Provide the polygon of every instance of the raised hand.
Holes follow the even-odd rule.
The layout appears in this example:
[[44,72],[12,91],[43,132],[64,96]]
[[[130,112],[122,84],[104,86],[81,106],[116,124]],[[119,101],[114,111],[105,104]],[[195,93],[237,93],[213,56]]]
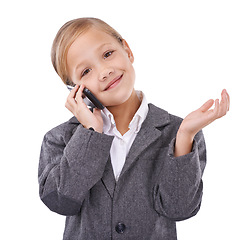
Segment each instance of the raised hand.
[[[229,110],[230,104],[230,99],[229,95],[225,89],[221,92],[221,101],[219,104],[219,99],[214,100],[212,99],[209,100],[200,107],[200,108],[186,116],[182,122],[178,131],[177,136],[175,148],[175,156],[180,156],[186,154],[191,151],[192,143],[194,137],[200,130],[214,121],[226,115]],[[215,107],[212,109],[210,109],[213,105],[215,101]]]

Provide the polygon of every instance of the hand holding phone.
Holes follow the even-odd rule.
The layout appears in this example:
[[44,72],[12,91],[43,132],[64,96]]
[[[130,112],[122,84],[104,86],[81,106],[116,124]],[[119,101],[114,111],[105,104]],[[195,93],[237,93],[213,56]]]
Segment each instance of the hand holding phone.
[[[87,129],[92,128],[96,131],[100,133],[102,133],[103,129],[103,121],[101,113],[101,109],[105,108],[90,91],[82,85],[80,87],[78,86],[72,87],[74,86],[67,86],[67,88],[71,91],[67,99],[65,106],[69,111],[71,111],[81,124]],[[92,109],[88,106],[90,105],[93,107]],[[85,95],[88,97],[83,97],[83,95]],[[91,98],[92,102],[89,100]],[[96,105],[93,105],[93,101],[94,103]]]
[[[83,92],[88,99],[84,99],[86,104],[91,107],[95,107],[101,110],[105,108],[104,107],[100,101],[96,98],[90,90],[85,87],[83,91]],[[69,85],[67,85],[67,88],[71,91],[74,87]],[[90,101],[87,101],[88,100]]]

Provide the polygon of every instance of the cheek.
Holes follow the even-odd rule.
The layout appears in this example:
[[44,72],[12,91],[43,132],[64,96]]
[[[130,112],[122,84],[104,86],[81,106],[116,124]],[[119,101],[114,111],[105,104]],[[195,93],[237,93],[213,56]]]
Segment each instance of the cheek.
[[133,87],[135,82],[135,71],[132,65],[129,65],[128,68],[128,81],[129,87]]
[[83,85],[94,93],[96,93],[98,90],[98,85],[96,83],[96,79],[97,77],[92,74],[91,77],[83,78],[83,79],[78,81],[79,86],[80,85],[83,84]]

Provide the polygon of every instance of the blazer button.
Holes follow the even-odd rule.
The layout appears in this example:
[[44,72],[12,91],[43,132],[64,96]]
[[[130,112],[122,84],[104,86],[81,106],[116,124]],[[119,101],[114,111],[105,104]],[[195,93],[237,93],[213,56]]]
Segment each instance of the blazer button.
[[120,234],[123,234],[126,228],[125,224],[124,224],[120,222],[118,223],[117,224],[115,228],[116,232]]

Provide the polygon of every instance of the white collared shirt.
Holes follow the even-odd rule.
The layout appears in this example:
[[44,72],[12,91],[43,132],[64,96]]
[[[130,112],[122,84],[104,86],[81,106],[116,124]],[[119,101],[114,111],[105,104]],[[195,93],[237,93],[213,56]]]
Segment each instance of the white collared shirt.
[[136,136],[140,129],[143,122],[146,118],[148,111],[148,105],[147,100],[144,94],[140,91],[136,91],[137,95],[141,102],[140,106],[129,125],[129,130],[123,135],[117,130],[114,118],[110,111],[106,108],[102,109],[103,127],[103,133],[107,135],[114,136],[110,151],[111,161],[115,178],[117,182],[120,175],[126,159],[126,157],[136,137]]

